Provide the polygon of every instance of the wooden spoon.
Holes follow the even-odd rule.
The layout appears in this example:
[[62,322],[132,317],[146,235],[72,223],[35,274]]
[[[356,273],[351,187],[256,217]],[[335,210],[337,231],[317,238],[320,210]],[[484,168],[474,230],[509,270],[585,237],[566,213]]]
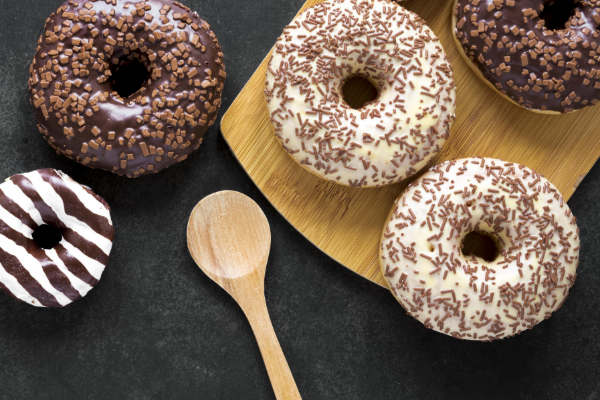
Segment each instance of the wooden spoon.
[[271,241],[271,235],[268,221],[259,206],[252,200],[241,193],[230,191],[222,191],[209,196],[200,201],[194,209],[189,220],[187,232],[188,248],[193,258],[201,269],[214,281],[229,293],[241,307],[248,319],[256,338],[277,399],[301,399],[299,392],[275,333],[267,310],[264,292],[264,280]]

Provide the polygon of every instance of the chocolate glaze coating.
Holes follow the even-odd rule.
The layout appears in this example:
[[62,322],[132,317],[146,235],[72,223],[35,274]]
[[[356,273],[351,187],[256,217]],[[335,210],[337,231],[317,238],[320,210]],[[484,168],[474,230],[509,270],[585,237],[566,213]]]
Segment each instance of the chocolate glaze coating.
[[[215,35],[208,24],[180,3],[169,0],[149,0],[135,3],[123,0],[69,0],[47,19],[44,32],[39,40],[36,54],[30,68],[30,101],[34,109],[40,131],[48,142],[57,152],[85,165],[132,177],[159,171],[185,159],[201,145],[203,136],[216,119],[226,75],[222,52]],[[135,60],[141,61],[149,71],[150,77],[140,90],[125,99],[119,97],[110,79],[118,66]]]
[[574,0],[576,10],[563,29],[549,30],[540,15],[549,1],[535,0],[458,0],[454,12],[456,19],[455,34],[466,54],[485,77],[501,92],[525,108],[530,109],[565,113],[581,109],[587,106],[597,104],[600,98],[600,79],[597,49],[600,39],[597,28],[600,23],[600,17],[597,0]]

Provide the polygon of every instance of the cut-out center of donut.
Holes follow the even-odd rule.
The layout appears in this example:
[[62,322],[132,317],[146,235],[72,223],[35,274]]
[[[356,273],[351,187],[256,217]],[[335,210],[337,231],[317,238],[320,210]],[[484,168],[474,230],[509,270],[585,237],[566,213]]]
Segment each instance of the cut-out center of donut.
[[57,228],[53,226],[47,225],[41,225],[34,230],[32,236],[35,241],[41,248],[46,249],[51,249],[55,247],[62,239],[62,235],[61,231]]
[[544,8],[539,17],[545,21],[545,27],[550,30],[561,30],[566,28],[566,24],[573,15],[575,14],[576,4],[574,0],[546,0],[544,3]]
[[345,80],[342,86],[342,98],[352,109],[359,109],[363,107],[367,104],[376,100],[379,96],[379,91],[369,79],[358,75],[349,77]]
[[495,240],[487,234],[474,231],[466,235],[462,244],[462,252],[465,257],[476,256],[488,262],[492,262],[497,258],[499,251]]
[[127,98],[138,91],[147,83],[150,78],[150,74],[146,66],[141,62],[137,60],[130,61],[126,60],[111,69],[113,90],[117,92],[120,97]]

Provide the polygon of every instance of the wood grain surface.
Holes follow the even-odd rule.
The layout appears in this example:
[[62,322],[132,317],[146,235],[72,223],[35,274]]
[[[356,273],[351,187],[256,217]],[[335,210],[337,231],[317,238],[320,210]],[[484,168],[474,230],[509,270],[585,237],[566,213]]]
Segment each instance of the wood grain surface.
[[271,242],[271,235],[268,221],[264,213],[255,202],[243,194],[232,191],[222,191],[206,197],[194,208],[188,223],[188,249],[198,265],[209,277],[230,294],[243,310],[249,321],[258,343],[277,400],[301,400],[301,396],[273,328],[268,312],[264,292],[264,281]]
[[[263,91],[269,54],[224,116],[221,126],[222,133],[237,158],[254,182],[279,212],[311,242],[343,265],[377,284],[384,285],[378,262],[378,247],[382,229],[394,200],[408,182],[377,189],[359,189],[346,187],[325,181],[306,171],[287,155],[274,135]],[[525,110],[505,100],[476,76],[460,55],[453,39],[451,23],[452,0],[426,0],[403,3],[407,8],[423,17],[440,39],[453,65],[457,90],[457,119],[452,129],[450,138],[435,162],[478,155],[524,164],[548,177],[562,192],[566,199],[570,198],[585,175],[600,156],[600,107],[591,107],[569,115],[544,115]],[[322,1],[308,0],[302,10]]]

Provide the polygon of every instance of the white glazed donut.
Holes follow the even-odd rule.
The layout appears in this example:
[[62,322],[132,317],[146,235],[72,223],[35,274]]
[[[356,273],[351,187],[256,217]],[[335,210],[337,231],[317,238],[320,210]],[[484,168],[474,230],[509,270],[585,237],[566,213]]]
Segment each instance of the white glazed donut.
[[[452,67],[438,39],[421,18],[390,0],[329,0],[306,10],[287,26],[278,41],[268,68],[265,91],[272,123],[283,146],[298,162],[310,171],[326,179],[353,187],[373,187],[399,182],[425,167],[432,157],[440,151],[449,135],[455,116],[455,90]],[[378,90],[380,97],[358,109],[353,109],[342,99],[341,88],[347,79],[356,76],[367,78]]]
[[[428,328],[462,339],[488,341],[510,337],[532,327],[548,317],[562,305],[575,281],[579,257],[579,234],[576,219],[556,187],[541,175],[524,166],[488,158],[471,158],[437,165],[408,187],[395,203],[383,233],[380,251],[381,267],[391,290],[405,309]],[[494,240],[500,253],[492,263],[478,257],[463,255],[461,250],[464,237],[473,230],[485,234]]]

